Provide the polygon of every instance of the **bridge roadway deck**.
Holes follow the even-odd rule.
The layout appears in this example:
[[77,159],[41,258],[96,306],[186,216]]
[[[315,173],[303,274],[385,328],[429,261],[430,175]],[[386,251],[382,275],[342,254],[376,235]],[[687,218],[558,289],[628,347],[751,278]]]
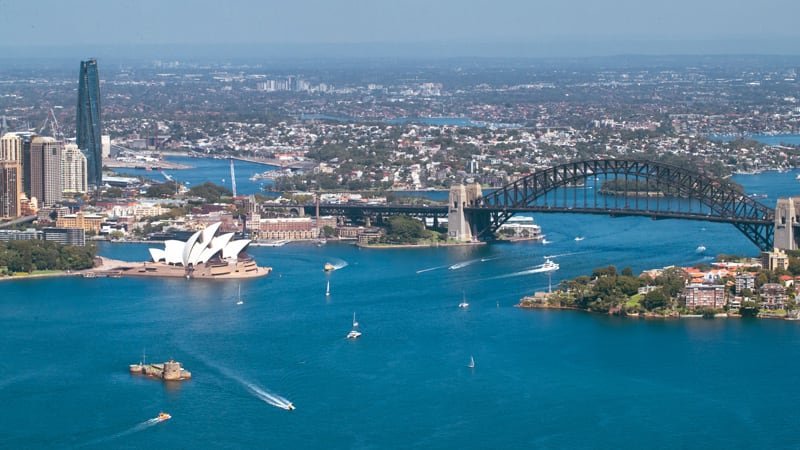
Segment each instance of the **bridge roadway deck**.
[[[600,215],[606,215],[611,217],[634,216],[649,217],[653,219],[674,219],[695,220],[723,223],[741,223],[763,225],[773,225],[773,219],[769,218],[758,219],[756,218],[715,216],[711,214],[688,213],[677,211],[660,211],[625,208],[595,208],[548,206],[539,206],[506,208],[506,207],[465,207],[464,212],[503,212],[522,213],[526,212],[539,213],[570,213]],[[446,217],[448,213],[448,207],[439,205],[424,206],[410,205],[365,205],[343,204],[319,204],[320,214],[330,215],[361,216],[401,214],[432,217]],[[293,207],[303,207],[306,214],[313,215],[316,210],[316,204],[298,205]],[[274,208],[287,208],[283,206]]]

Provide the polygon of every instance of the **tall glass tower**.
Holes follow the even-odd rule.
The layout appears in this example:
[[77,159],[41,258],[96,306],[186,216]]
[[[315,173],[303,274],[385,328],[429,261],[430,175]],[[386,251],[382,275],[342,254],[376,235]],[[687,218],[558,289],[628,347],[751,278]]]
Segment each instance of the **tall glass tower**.
[[96,187],[102,186],[102,163],[101,118],[101,111],[99,81],[97,62],[94,58],[81,62],[79,78],[76,127],[76,143],[87,159],[87,183]]

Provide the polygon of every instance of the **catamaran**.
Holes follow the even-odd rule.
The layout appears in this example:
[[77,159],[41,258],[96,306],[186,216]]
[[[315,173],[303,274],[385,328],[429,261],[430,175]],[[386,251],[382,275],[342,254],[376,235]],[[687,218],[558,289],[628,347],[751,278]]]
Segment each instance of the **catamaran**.
[[359,324],[356,320],[355,312],[354,311],[353,318],[353,323],[352,321],[353,329],[346,335],[347,339],[356,339],[360,337],[362,333],[357,330],[357,328]]

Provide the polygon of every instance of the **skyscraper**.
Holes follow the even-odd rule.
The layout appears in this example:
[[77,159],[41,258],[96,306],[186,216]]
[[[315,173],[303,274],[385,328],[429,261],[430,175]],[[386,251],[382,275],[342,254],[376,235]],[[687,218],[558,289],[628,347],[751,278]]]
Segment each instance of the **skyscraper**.
[[22,177],[21,162],[23,141],[21,137],[11,133],[7,133],[0,138],[0,218],[13,218],[18,217],[21,213],[20,195],[22,191]]
[[86,157],[87,163],[87,183],[96,187],[102,186],[102,163],[101,112],[99,78],[96,59],[91,59],[81,62],[79,78],[76,129],[77,145]]
[[76,144],[65,144],[62,154],[62,191],[65,193],[83,193],[87,192],[87,160]]
[[31,141],[31,193],[38,201],[41,206],[52,206],[62,200],[61,157],[63,145],[51,137],[37,137]]

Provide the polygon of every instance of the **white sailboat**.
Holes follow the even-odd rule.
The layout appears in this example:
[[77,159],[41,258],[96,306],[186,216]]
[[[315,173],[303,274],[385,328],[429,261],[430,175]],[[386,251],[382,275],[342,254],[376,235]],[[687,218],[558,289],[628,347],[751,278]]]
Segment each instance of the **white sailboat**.
[[353,328],[357,328],[359,325],[359,324],[356,319],[356,314],[354,311],[353,316],[353,324],[352,322]]
[[330,281],[328,281],[326,286],[326,290],[325,294],[326,296],[330,296]]
[[238,305],[242,305],[243,303],[243,301],[241,297],[241,285],[239,285],[238,290],[238,298],[236,304]]
[[475,367],[475,362],[473,356],[470,356],[470,361],[468,365],[468,368],[472,368],[471,369]]

